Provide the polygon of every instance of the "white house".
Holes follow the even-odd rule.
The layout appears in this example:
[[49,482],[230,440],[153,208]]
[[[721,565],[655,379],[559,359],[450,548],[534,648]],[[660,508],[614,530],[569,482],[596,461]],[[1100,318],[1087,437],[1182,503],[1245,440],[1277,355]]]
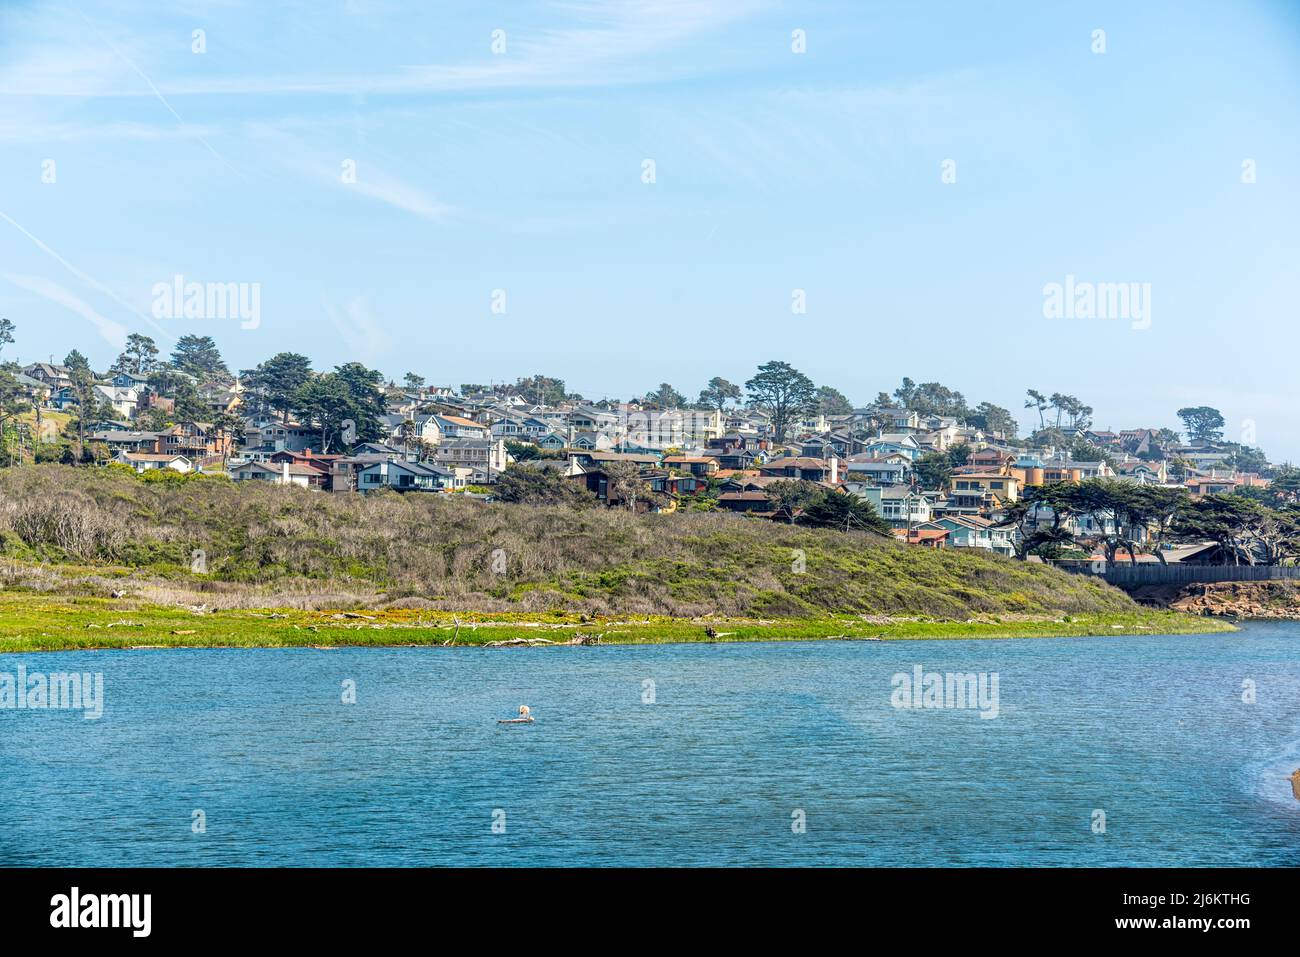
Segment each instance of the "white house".
[[166,468],[183,474],[191,472],[193,468],[191,460],[183,455],[119,451],[113,461],[131,466],[137,473]]

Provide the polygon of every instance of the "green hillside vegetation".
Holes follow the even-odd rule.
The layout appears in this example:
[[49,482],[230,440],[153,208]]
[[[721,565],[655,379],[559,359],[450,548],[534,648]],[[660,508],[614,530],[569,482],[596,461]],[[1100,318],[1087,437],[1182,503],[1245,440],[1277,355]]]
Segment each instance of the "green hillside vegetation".
[[385,493],[339,495],[207,477],[145,481],[119,468],[73,468],[49,465],[6,470],[0,477],[0,553],[13,560],[80,566],[90,575],[125,577],[156,589],[211,595],[212,605],[245,606],[286,594],[297,607],[328,607],[348,595],[353,602],[407,602],[454,611],[757,618],[813,618],[834,614],[913,615],[962,620],[976,615],[1125,614],[1136,607],[1124,594],[1100,582],[978,551],[910,548],[871,534],[810,529],[723,514],[634,515],[615,510],[487,503],[451,496]]

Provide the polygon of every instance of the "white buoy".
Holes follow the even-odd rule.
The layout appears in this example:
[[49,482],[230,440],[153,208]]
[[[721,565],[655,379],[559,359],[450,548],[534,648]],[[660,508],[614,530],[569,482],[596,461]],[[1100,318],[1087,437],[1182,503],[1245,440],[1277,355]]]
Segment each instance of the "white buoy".
[[519,705],[518,718],[508,719],[498,719],[498,723],[504,724],[527,723],[533,723],[534,719],[531,717],[530,708],[526,705]]

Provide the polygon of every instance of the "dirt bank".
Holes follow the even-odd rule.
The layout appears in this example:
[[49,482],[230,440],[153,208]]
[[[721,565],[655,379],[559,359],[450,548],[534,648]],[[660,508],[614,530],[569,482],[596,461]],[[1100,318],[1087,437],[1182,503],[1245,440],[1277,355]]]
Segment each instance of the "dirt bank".
[[1292,581],[1197,583],[1185,585],[1140,586],[1129,591],[1130,595],[1140,603],[1162,607],[1194,615],[1239,617],[1253,619],[1300,620],[1300,583]]

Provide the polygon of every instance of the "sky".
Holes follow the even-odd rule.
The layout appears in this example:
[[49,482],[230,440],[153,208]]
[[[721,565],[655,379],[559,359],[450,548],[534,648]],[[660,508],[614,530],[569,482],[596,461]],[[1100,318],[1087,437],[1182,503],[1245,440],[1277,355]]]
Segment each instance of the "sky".
[[[283,350],[307,354],[320,369],[356,359],[398,379],[409,370],[448,386],[551,374],[590,398],[630,398],[666,381],[693,397],[713,375],[743,383],[760,363],[780,358],[862,405],[908,376],[1012,409],[1026,427],[1025,389],[1073,394],[1093,407],[1096,428],[1178,427],[1177,408],[1210,404],[1224,412],[1227,438],[1263,447],[1274,460],[1300,460],[1300,290],[1300,0],[1073,2],[674,0],[191,2],[0,2],[0,311],[18,330],[0,358],[56,362],[75,347],[105,369],[133,331],[152,336],[166,354],[178,335],[211,335],[236,371]],[[165,315],[159,284],[234,283],[258,296],[256,317]],[[1134,283],[1130,310],[1119,317],[1051,312],[1045,288]]]

